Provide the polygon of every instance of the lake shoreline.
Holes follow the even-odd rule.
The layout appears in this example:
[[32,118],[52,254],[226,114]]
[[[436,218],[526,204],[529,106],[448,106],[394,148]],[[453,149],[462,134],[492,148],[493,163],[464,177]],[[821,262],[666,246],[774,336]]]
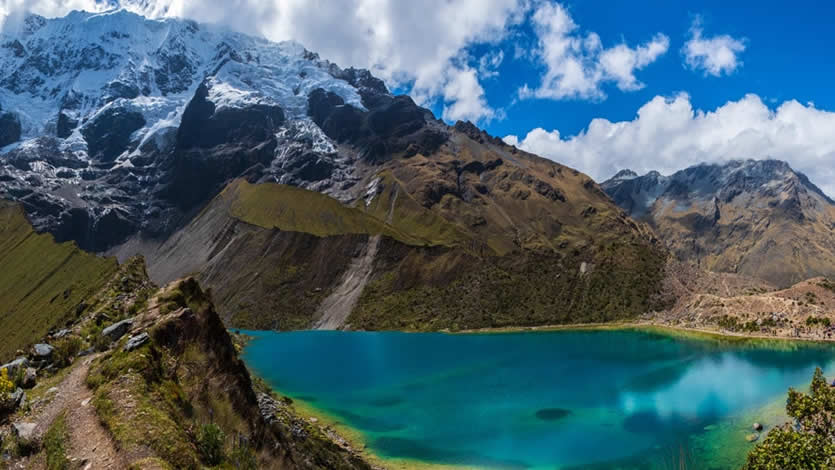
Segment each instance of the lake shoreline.
[[[456,331],[440,331],[435,333],[455,335],[525,333],[567,331],[639,331],[652,332],[679,338],[706,341],[761,342],[771,342],[775,340],[787,344],[794,342],[830,344],[831,341],[757,334],[713,331],[714,330],[674,326],[651,321],[632,321],[624,322],[597,323],[522,327],[491,328]],[[296,412],[299,416],[318,427],[338,445],[343,445],[356,455],[364,460],[376,470],[469,470],[477,467],[448,464],[441,464],[409,459],[387,457],[377,453],[372,448],[369,440],[359,430],[352,427],[333,414],[302,397],[297,397],[278,387],[271,387],[275,393],[291,398]],[[260,377],[253,368],[248,367],[253,375]],[[249,340],[256,339],[249,336]]]
[[624,330],[649,330],[680,337],[684,334],[695,339],[727,339],[743,341],[752,340],[774,340],[792,342],[819,343],[834,343],[835,339],[787,336],[783,335],[768,335],[760,333],[740,332],[702,328],[686,327],[648,320],[643,321],[632,321],[597,323],[587,323],[529,326],[516,326],[458,330],[460,331],[441,330],[440,333],[453,334],[500,334],[509,333],[532,332],[600,330],[601,331]]

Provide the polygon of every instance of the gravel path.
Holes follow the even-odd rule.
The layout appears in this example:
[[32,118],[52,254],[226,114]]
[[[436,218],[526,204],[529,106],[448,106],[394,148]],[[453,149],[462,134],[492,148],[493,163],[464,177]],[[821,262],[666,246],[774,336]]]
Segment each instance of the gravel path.
[[[95,356],[77,360],[68,376],[58,385],[53,400],[27,420],[36,424],[35,435],[42,439],[54,421],[64,411],[70,437],[66,456],[73,462],[79,462],[82,470],[114,469],[122,470],[127,468],[120,456],[110,436],[100,423],[92,403],[93,392],[86,386],[85,380],[91,364]],[[28,461],[20,462],[15,468],[45,468],[45,462],[41,455]]]

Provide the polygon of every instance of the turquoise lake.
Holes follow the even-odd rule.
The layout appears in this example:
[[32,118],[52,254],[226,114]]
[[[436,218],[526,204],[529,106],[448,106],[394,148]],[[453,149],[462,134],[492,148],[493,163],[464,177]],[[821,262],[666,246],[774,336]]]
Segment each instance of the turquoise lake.
[[751,445],[744,440],[755,420],[769,427],[779,423],[788,387],[807,387],[816,366],[831,374],[835,365],[835,349],[825,345],[785,342],[739,342],[686,339],[657,333],[628,330],[561,331],[490,334],[417,334],[390,332],[244,332],[254,337],[242,354],[247,365],[280,393],[305,402],[360,432],[373,454],[386,458],[483,468],[534,469],[677,469],[682,468],[717,469],[738,468]]

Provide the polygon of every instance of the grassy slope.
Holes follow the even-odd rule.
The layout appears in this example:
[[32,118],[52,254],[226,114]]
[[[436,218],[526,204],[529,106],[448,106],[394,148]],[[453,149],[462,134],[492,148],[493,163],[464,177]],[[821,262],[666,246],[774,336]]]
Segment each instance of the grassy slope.
[[0,201],[0,288],[0,329],[3,339],[0,343],[0,359],[9,359],[17,349],[23,348],[45,336],[49,330],[75,318],[77,307],[101,288],[117,269],[116,260],[103,258],[84,252],[72,243],[56,244],[51,235],[36,233],[26,219],[21,207]]
[[283,231],[303,232],[322,237],[351,234],[380,234],[393,238],[410,245],[423,245],[453,243],[451,239],[440,240],[428,237],[419,231],[403,231],[384,222],[384,218],[377,218],[372,214],[342,204],[338,201],[323,194],[285,185],[268,183],[257,185],[250,184],[243,180],[235,180],[219,196],[231,202],[229,211],[232,216],[245,222],[265,228],[276,228]]

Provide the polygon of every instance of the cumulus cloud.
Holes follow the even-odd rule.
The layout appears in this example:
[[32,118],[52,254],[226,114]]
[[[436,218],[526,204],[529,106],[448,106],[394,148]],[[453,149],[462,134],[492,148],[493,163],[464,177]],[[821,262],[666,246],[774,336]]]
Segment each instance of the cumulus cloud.
[[775,109],[769,109],[757,95],[750,94],[737,101],[731,101],[711,112],[694,109],[687,94],[681,94],[670,98],[657,96],[639,109],[636,117],[632,121],[612,122],[605,119],[595,119],[578,135],[565,138],[556,130],[534,129],[522,138],[513,135],[505,137],[505,142],[578,169],[601,181],[626,168],[643,173],[654,169],[666,174],[700,162],[722,162],[733,159],[757,159],[774,158],[787,161],[793,168],[805,173],[830,196],[835,195],[835,114],[793,100],[784,102]]
[[[26,11],[49,16],[60,16],[73,9],[97,11],[118,5],[150,17],[168,16],[190,18],[201,22],[218,23],[248,34],[262,35],[273,40],[293,39],[337,64],[369,68],[390,86],[405,89],[424,105],[442,101],[444,116],[449,118],[488,119],[496,115],[486,100],[477,72],[479,57],[472,66],[460,60],[462,53],[478,44],[495,44],[504,39],[510,29],[524,20],[529,8],[528,0],[428,0],[417,2],[394,0],[231,0],[220,2],[212,0],[24,0],[0,0],[0,16],[8,17]],[[486,59],[488,67],[495,57]]]
[[745,39],[736,39],[728,35],[721,35],[708,38],[703,36],[703,31],[700,18],[696,18],[690,29],[690,38],[685,44],[682,50],[685,58],[686,65],[693,70],[702,71],[705,75],[720,76],[724,73],[728,75],[734,72],[742,63],[738,57],[746,48]]
[[644,68],[666,53],[669,47],[669,38],[659,32],[649,41],[636,47],[631,47],[624,43],[605,49],[599,36],[593,32],[583,35],[567,10],[559,3],[541,3],[534,12],[531,19],[538,39],[538,46],[535,54],[545,67],[545,72],[538,87],[532,88],[526,84],[518,91],[521,98],[533,97],[555,99],[601,99],[606,97],[602,87],[606,82],[613,82],[621,91],[631,91],[643,88],[644,84],[636,78],[635,72]]

